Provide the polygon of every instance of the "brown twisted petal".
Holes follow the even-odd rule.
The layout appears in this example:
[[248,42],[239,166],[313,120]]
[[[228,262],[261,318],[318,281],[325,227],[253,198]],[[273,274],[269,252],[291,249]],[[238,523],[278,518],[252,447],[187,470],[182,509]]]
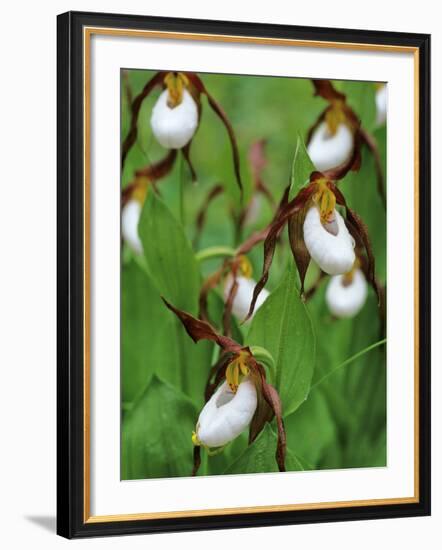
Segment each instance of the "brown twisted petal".
[[122,146],[122,151],[121,166],[123,167],[127,155],[137,138],[138,132],[137,121],[138,123],[138,117],[143,101],[152,91],[155,87],[163,85],[164,79],[167,73],[163,71],[160,71],[153,76],[146,84],[141,92],[136,96],[131,105],[131,119],[130,128]]
[[224,188],[222,184],[218,183],[210,189],[208,193],[203,201],[201,206],[197,213],[196,220],[196,225],[194,241],[194,245],[197,245],[206,221],[208,207],[213,200],[224,192]]
[[375,162],[375,167],[377,178],[377,186],[380,197],[385,210],[386,206],[386,198],[385,185],[382,164],[381,158],[378,146],[376,141],[374,137],[370,133],[365,130],[361,128],[360,133],[361,142],[365,143],[368,148],[372,154]]
[[335,181],[343,179],[349,171],[357,171],[360,169],[361,159],[361,140],[360,133],[359,129],[354,132],[354,144],[353,148],[352,153],[349,158],[345,162],[338,166],[329,170],[325,170],[323,173],[326,178]]
[[[255,287],[248,314],[245,321],[249,319],[253,313],[258,296],[264,287],[268,279],[270,269],[273,259],[277,240],[286,222],[298,211],[303,208],[315,190],[316,186],[314,181],[304,188],[288,203],[288,199],[290,188],[290,184],[286,189],[283,196],[274,218],[268,227],[268,232],[264,242],[264,256],[262,274]],[[315,172],[311,175],[321,173]]]
[[166,176],[171,170],[174,164],[177,154],[176,150],[170,150],[164,158],[157,162],[149,165],[144,168],[140,169],[135,172],[135,180],[125,187],[122,191],[122,208],[130,200],[136,191],[139,185],[139,179],[142,178],[148,179],[149,183],[155,184],[156,181]]
[[194,167],[190,157],[190,149],[192,141],[191,139],[182,149],[183,156],[187,164],[191,174],[192,182],[196,182],[197,180],[197,175]]
[[202,93],[206,95],[209,104],[212,109],[222,121],[227,131],[231,145],[235,175],[237,183],[241,193],[241,200],[243,193],[243,188],[240,171],[240,164],[239,151],[234,130],[225,112],[207,90],[199,77],[194,73],[185,73],[192,85],[194,86],[198,93]]
[[237,273],[237,269],[233,269],[232,272],[233,280],[227,298],[225,302],[223,314],[223,331],[224,335],[229,336],[231,335],[231,318],[233,305],[238,289]]
[[310,254],[305,244],[303,234],[303,227],[306,214],[306,208],[302,208],[290,217],[288,223],[288,228],[289,240],[291,249],[299,275],[301,284],[301,288],[300,290],[301,296],[304,296],[304,283],[306,274],[310,261]]
[[177,150],[171,148],[168,152],[164,158],[157,162],[147,166],[135,172],[136,177],[147,177],[151,181],[155,181],[164,177],[169,174],[173,166],[176,159],[177,154]]
[[203,339],[209,340],[213,341],[226,351],[240,351],[242,346],[229,337],[218,334],[216,331],[208,322],[197,319],[188,313],[176,308],[163,297],[161,298],[165,304],[179,319],[182,323],[188,334],[195,343]]
[[335,100],[345,101],[346,97],[343,93],[337,91],[332,84],[330,80],[324,79],[311,79],[315,90],[315,95],[319,96],[328,101],[337,101]]
[[367,227],[359,215],[347,205],[345,198],[341,191],[331,182],[329,182],[329,186],[336,196],[337,203],[345,208],[346,214],[346,224],[351,234],[355,240],[356,244],[363,247],[367,256],[367,278],[375,291],[378,298],[378,305],[381,305],[381,291],[375,276],[375,259]]
[[253,442],[262,430],[267,422],[270,422],[274,416],[273,410],[265,399],[262,392],[262,381],[259,372],[253,371],[252,372],[251,376],[257,390],[257,407],[253,418],[250,425],[249,434],[249,445]]
[[221,279],[224,272],[225,264],[222,265],[221,268],[207,278],[204,282],[201,288],[199,296],[199,317],[204,320],[209,322],[210,321],[208,312],[207,307],[208,295],[210,291],[216,287],[219,283]]
[[[257,362],[252,355],[249,359],[249,366],[258,378],[259,377],[260,382],[259,386],[263,397],[276,419],[278,435],[277,447],[275,456],[278,467],[281,472],[286,471],[285,465],[286,445],[286,436],[284,424],[282,416],[282,404],[277,390],[270,384],[266,381],[265,370],[262,365]],[[266,411],[260,411],[260,420],[256,419],[253,434],[255,438],[264,426],[265,422],[261,421]],[[249,439],[252,435],[250,431]]]

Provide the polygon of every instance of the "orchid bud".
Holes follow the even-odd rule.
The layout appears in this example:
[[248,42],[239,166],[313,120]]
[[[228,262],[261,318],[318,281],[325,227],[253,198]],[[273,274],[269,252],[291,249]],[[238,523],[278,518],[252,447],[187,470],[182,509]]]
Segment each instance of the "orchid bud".
[[375,98],[376,104],[376,121],[379,126],[385,123],[387,114],[387,87],[384,83],[384,85],[379,86],[376,92]]
[[340,213],[335,208],[325,225],[322,222],[319,208],[314,205],[307,212],[303,226],[303,233],[305,245],[310,255],[313,259],[324,272],[331,275],[337,275],[349,272],[352,268],[355,260],[354,244],[354,239],[350,234]]
[[[236,277],[237,288],[232,307],[233,314],[239,319],[243,319],[247,316],[253,296],[253,292],[257,282],[253,279],[240,275]],[[229,295],[233,284],[234,284],[234,278],[232,274],[230,274],[225,278],[224,289],[224,300],[227,301]],[[262,305],[270,293],[265,289],[263,289],[257,299],[255,306],[255,312]]]
[[257,406],[257,392],[254,384],[247,376],[239,384],[235,393],[226,381],[221,385],[206,404],[200,414],[198,420],[195,433],[193,437],[194,444],[202,445],[211,448],[224,446],[242,433],[249,425],[255,413]]
[[361,270],[357,268],[346,274],[332,277],[327,287],[325,298],[330,311],[335,317],[342,318],[350,318],[355,316],[361,309],[366,301],[367,291],[367,282]]
[[313,133],[307,148],[310,158],[316,169],[322,172],[338,167],[350,159],[354,146],[354,137],[352,131],[345,122],[340,122],[333,133],[326,121],[322,121],[318,126]]
[[165,89],[159,97],[152,111],[151,120],[151,126],[154,136],[163,147],[173,149],[179,149],[185,146],[192,138],[198,126],[198,108],[195,101],[186,88],[181,91],[181,102],[174,104],[170,102],[169,94],[169,90]]
[[137,199],[130,199],[124,206],[122,209],[121,220],[121,227],[123,239],[134,252],[139,255],[143,254],[143,248],[138,232],[138,226],[142,209],[142,205]]

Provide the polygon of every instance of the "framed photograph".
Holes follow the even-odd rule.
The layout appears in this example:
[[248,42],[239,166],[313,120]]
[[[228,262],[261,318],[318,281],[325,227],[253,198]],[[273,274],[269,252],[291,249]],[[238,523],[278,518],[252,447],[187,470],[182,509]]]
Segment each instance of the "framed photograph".
[[66,538],[427,515],[430,511],[430,39],[429,35],[72,12],[58,16],[58,533]]

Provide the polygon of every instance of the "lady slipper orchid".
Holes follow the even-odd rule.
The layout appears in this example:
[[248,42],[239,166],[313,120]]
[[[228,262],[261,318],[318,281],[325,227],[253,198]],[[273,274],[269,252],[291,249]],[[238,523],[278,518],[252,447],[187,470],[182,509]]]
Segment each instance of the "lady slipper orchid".
[[[263,233],[264,239],[264,258],[262,274],[255,287],[246,320],[252,316],[259,297],[267,281],[277,241],[285,225],[287,224],[290,244],[294,260],[299,274],[301,285],[301,295],[304,295],[304,281],[311,257],[323,271],[332,275],[345,274],[351,270],[356,258],[354,250],[356,244],[366,255],[366,277],[373,287],[380,303],[380,290],[375,277],[374,257],[366,226],[355,212],[347,204],[344,196],[335,183],[322,173],[316,171],[311,173],[309,183],[300,189],[297,195],[289,201],[290,184],[286,190],[273,220]],[[345,220],[336,208],[337,204],[345,211]]]
[[[256,242],[253,234],[249,239],[242,244],[237,250],[229,249],[234,255],[225,259],[219,269],[212,274],[206,279],[201,288],[199,300],[200,310],[200,317],[206,321],[210,321],[207,305],[209,292],[214,289],[219,285],[222,285],[222,290],[224,302],[223,320],[223,330],[224,334],[230,336],[231,332],[231,319],[232,313],[239,321],[244,321],[249,309],[256,283],[252,277],[252,266],[249,260],[245,254],[258,242],[263,239],[259,237]],[[261,306],[270,294],[264,289],[263,293],[258,297],[257,304],[257,309]]]
[[[235,259],[227,263],[231,270],[225,278],[224,285],[224,302],[230,306],[227,308],[228,313],[232,312],[236,317],[242,321],[247,315],[253,295],[253,291],[257,283],[252,278],[252,267],[248,258],[244,255],[240,255]],[[256,304],[256,309],[259,309],[270,293],[265,288],[258,298]]]
[[324,224],[321,220],[320,212],[317,206],[311,206],[306,215],[303,227],[303,232],[305,245],[311,257],[324,272],[331,275],[336,275],[348,272],[351,268],[355,260],[354,247],[355,243],[353,238],[350,234],[340,213],[334,209],[328,222]]
[[361,309],[366,301],[367,291],[367,285],[365,277],[362,271],[357,266],[353,270],[343,275],[338,275],[331,278],[326,290],[326,302],[331,313],[338,318],[350,318],[355,316]]
[[319,95],[328,102],[328,106],[321,114],[315,123],[310,129],[307,138],[307,150],[311,160],[317,170],[334,179],[340,179],[350,170],[358,170],[360,162],[360,123],[358,118],[346,102],[346,96],[335,89],[329,80],[313,80],[315,95]]
[[354,148],[354,137],[353,133],[346,123],[339,123],[334,133],[326,122],[321,122],[312,135],[307,150],[311,160],[317,169],[322,172],[336,168],[345,163],[350,159]]
[[163,159],[144,168],[136,172],[134,181],[127,186],[122,192],[121,230],[123,239],[136,255],[141,255],[143,252],[142,244],[138,232],[138,226],[145,199],[150,185],[155,186],[156,182],[167,175],[172,168],[176,157],[176,151],[170,151]]
[[141,255],[143,251],[142,243],[138,234],[138,226],[142,209],[142,203],[135,199],[131,199],[122,207],[121,222],[121,226],[122,236],[124,240],[133,251],[136,254]]
[[[328,105],[309,130],[307,136],[307,150],[312,161],[316,168],[328,178],[335,181],[343,178],[350,170],[355,171],[359,170],[361,162],[361,146],[365,145],[373,157],[377,176],[378,192],[385,207],[386,197],[381,156],[375,138],[366,130],[362,127],[359,118],[347,102],[344,94],[335,89],[330,80],[312,80],[316,95],[320,96],[327,101]],[[378,105],[378,124],[381,124],[386,108],[386,89],[383,85],[384,89],[380,88],[376,97],[376,101]]]
[[[256,280],[239,275],[235,280],[233,275],[229,274],[226,278],[224,285],[224,300],[227,302],[229,296],[232,290],[233,285],[236,283],[237,286],[235,295],[232,304],[232,312],[238,319],[243,320],[247,315],[253,295],[253,291],[256,285]],[[256,301],[255,310],[259,309],[270,293],[264,288]]]
[[376,121],[378,125],[382,125],[386,122],[387,110],[387,86],[384,84],[380,84],[377,88],[375,97],[376,105]]
[[234,439],[249,427],[255,413],[257,406],[257,395],[255,386],[251,380],[247,377],[239,383],[236,391],[232,390],[226,381],[219,387],[206,404],[200,414],[197,423],[193,441],[195,445],[203,445],[210,448],[224,446]]
[[286,436],[282,416],[282,408],[278,392],[267,380],[265,367],[256,358],[249,347],[244,347],[231,338],[220,334],[207,322],[196,318],[172,305],[163,298],[164,303],[180,320],[188,334],[196,343],[201,340],[211,340],[221,348],[221,355],[218,361],[209,371],[205,394],[206,403],[199,416],[192,437],[194,448],[194,461],[193,476],[197,473],[201,460],[201,448],[205,448],[209,455],[219,451],[224,446],[241,434],[245,429],[249,428],[249,444],[253,442],[268,422],[275,418],[278,432],[278,437],[275,458],[280,471],[285,471]]
[[190,158],[190,146],[200,121],[202,109],[201,96],[205,95],[209,105],[225,126],[229,138],[232,151],[234,170],[237,183],[242,193],[242,184],[240,172],[240,160],[238,146],[233,128],[222,108],[207,90],[203,82],[196,73],[186,72],[169,72],[159,71],[146,84],[142,90],[131,102],[131,122],[129,130],[122,146],[121,164],[123,168],[128,154],[138,137],[138,119],[142,104],[154,89],[159,87],[163,89],[151,113],[151,127],[154,135],[161,145],[172,150],[182,150],[183,156],[189,167],[193,180],[196,180],[196,174]]
[[197,104],[185,86],[188,86],[188,80],[184,75],[180,73],[176,76],[171,72],[165,80],[167,87],[160,95],[152,111],[151,120],[151,125],[154,136],[163,147],[171,149],[180,149],[187,145],[192,138],[198,126],[198,121],[199,117]]

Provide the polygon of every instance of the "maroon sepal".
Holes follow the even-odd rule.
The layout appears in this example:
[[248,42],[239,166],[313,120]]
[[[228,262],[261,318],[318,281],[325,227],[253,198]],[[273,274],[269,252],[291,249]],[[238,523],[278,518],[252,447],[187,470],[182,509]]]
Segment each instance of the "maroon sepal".
[[[278,393],[275,388],[266,381],[265,369],[254,357],[249,347],[244,347],[228,337],[220,335],[206,322],[195,318],[191,315],[173,306],[163,298],[165,305],[179,318],[190,337],[196,342],[202,339],[214,341],[222,348],[223,354],[214,366],[210,369],[205,391],[205,398],[207,403],[225,375],[227,366],[235,360],[240,352],[247,352],[246,364],[249,368],[251,378],[254,383],[258,395],[259,409],[252,420],[249,436],[249,444],[255,439],[264,426],[266,421],[270,421],[275,415],[278,432],[278,439],[275,457],[280,471],[285,471],[286,436],[282,416],[282,406]],[[200,452],[194,452],[194,466],[192,475],[196,475],[200,462]],[[265,408],[264,401],[265,401],[269,409]]]
[[206,95],[209,104],[212,109],[222,121],[227,131],[231,145],[235,175],[237,183],[240,189],[242,198],[243,188],[240,171],[240,162],[239,151],[235,134],[232,126],[225,112],[207,90],[202,81],[196,73],[185,73],[187,77],[198,93]]
[[121,165],[123,168],[127,154],[137,139],[138,131],[138,127],[137,125],[139,112],[143,101],[152,91],[155,88],[162,85],[167,72],[161,71],[153,76],[146,84],[141,92],[136,96],[131,105],[131,120],[129,132],[124,141],[122,147],[122,152]]
[[329,186],[335,195],[337,204],[338,204],[344,207],[346,212],[346,224],[357,245],[363,247],[367,256],[367,278],[375,291],[378,298],[378,304],[381,305],[381,292],[375,276],[375,258],[373,252],[371,243],[366,225],[360,217],[355,211],[348,207],[344,196],[340,190],[331,182],[329,182]]
[[[290,188],[290,184],[286,189],[283,196],[274,218],[268,227],[268,232],[264,242],[264,256],[262,273],[260,278],[255,286],[252,299],[248,313],[244,321],[248,320],[254,312],[256,301],[259,295],[267,282],[274,255],[277,240],[284,226],[289,219],[303,208],[315,190],[314,182],[305,187],[288,203],[288,199]],[[312,174],[319,174],[317,171]]]

